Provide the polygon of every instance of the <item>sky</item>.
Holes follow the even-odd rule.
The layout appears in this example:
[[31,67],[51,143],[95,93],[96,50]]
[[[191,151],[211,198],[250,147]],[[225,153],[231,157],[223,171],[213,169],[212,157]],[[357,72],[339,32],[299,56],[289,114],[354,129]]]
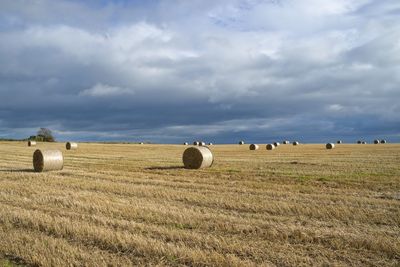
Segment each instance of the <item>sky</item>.
[[371,141],[376,138],[400,143],[400,0],[147,0],[82,1],[74,0],[0,0],[0,138],[25,138],[36,133],[41,126],[52,130],[57,140],[94,141],[145,141],[161,143],[179,143],[200,140],[217,143],[235,143],[240,140],[262,143],[287,140],[297,140],[301,142],[327,142],[341,139],[349,143],[361,139]]

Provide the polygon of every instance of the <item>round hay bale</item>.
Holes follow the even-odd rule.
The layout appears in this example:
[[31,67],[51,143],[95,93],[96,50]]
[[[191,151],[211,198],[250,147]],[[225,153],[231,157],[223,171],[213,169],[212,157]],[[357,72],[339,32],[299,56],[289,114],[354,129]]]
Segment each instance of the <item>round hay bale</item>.
[[188,142],[184,142],[183,145],[188,145]]
[[78,144],[73,142],[67,142],[66,145],[66,149],[69,150],[76,150],[78,148]]
[[251,144],[249,147],[250,150],[258,150],[259,149],[259,145],[255,144]]
[[343,141],[339,140],[338,139],[337,144],[342,144],[342,142]]
[[271,150],[275,149],[275,148],[274,144],[267,144],[266,147],[267,150]]
[[367,144],[367,142],[365,141],[363,141],[362,144]]
[[28,146],[36,146],[37,145],[36,141],[30,141],[32,140],[28,141]]
[[381,142],[380,140],[381,144],[386,144],[388,142],[385,140],[381,140]]
[[38,172],[57,170],[62,170],[63,168],[63,155],[61,151],[57,150],[46,150],[42,151],[38,149],[34,152],[33,157],[33,166],[35,171]]
[[208,145],[212,145],[214,144],[210,142]]
[[188,169],[198,169],[206,167],[211,167],[214,161],[212,152],[211,151],[208,147],[203,146],[201,147],[190,147],[185,150],[183,154],[182,160],[183,160],[184,167]]
[[275,142],[273,143],[275,147],[277,147],[281,144],[279,142]]
[[359,140],[358,139],[357,144],[362,144],[362,142],[363,141]]
[[200,143],[198,141],[194,141],[193,144],[193,145],[198,146]]
[[205,142],[199,142],[199,146],[205,146],[206,145]]
[[380,140],[376,140],[378,139],[374,140],[374,144],[380,144]]
[[332,149],[336,146],[332,143],[327,143],[326,145],[326,149]]
[[141,145],[142,145],[145,143],[143,142],[138,143]]
[[295,141],[296,142],[293,142],[294,147],[295,146],[299,145],[299,142]]
[[239,141],[239,145],[244,145],[246,143],[243,141]]
[[286,140],[282,142],[284,143],[282,144],[289,144],[290,142]]

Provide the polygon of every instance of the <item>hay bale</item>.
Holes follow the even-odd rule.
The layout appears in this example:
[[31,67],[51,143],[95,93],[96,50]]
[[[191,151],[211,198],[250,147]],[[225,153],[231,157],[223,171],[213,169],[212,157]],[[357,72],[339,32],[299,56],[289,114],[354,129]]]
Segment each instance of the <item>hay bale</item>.
[[374,144],[380,144],[380,140],[376,140],[378,139],[374,140]]
[[282,144],[289,144],[290,142],[286,140],[282,142],[284,143]]
[[259,149],[259,145],[255,144],[251,144],[249,147],[250,150],[258,150]]
[[67,142],[66,145],[66,149],[69,150],[76,150],[78,148],[78,144],[73,142]]
[[293,144],[295,146],[299,145],[299,142],[298,141],[294,141]]
[[327,143],[326,145],[326,149],[332,149],[336,146],[332,143]]
[[343,141],[339,140],[338,139],[337,144],[342,144],[342,142]]
[[29,147],[32,146],[36,146],[37,145],[36,141],[30,141],[32,140],[28,141],[28,145]]
[[363,141],[359,140],[358,139],[357,144],[362,144],[362,142]]
[[363,141],[362,144],[367,144],[367,142],[365,141]]
[[198,146],[200,143],[198,141],[194,141],[193,144],[193,145]]
[[141,145],[142,145],[145,143],[143,142],[138,143]]
[[63,168],[63,155],[61,151],[57,150],[46,150],[42,151],[38,149],[34,152],[33,157],[33,166],[35,171],[38,172],[57,170],[62,170]]
[[267,150],[271,150],[275,149],[275,148],[274,144],[267,144],[266,147]]
[[244,145],[245,143],[243,140],[241,141],[239,141],[239,145]]
[[210,142],[208,145],[212,145],[214,144]]
[[273,143],[275,147],[277,147],[281,144],[279,142],[275,142]]
[[381,142],[380,140],[381,144],[386,144],[388,142],[385,140],[381,140]]
[[183,145],[188,145],[188,142],[184,142]]
[[206,145],[205,142],[199,142],[199,146],[205,146]]
[[208,147],[203,146],[201,147],[190,147],[185,150],[182,158],[185,168],[190,169],[197,169],[207,167],[211,167],[214,161],[212,152],[211,151]]

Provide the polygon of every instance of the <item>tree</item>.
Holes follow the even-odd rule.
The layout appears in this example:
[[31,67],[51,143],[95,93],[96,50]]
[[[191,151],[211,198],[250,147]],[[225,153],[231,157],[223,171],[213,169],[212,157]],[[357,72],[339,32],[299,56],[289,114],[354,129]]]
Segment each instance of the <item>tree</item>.
[[37,133],[37,139],[41,139],[46,142],[54,142],[55,140],[54,136],[53,135],[51,130],[47,128],[40,128]]

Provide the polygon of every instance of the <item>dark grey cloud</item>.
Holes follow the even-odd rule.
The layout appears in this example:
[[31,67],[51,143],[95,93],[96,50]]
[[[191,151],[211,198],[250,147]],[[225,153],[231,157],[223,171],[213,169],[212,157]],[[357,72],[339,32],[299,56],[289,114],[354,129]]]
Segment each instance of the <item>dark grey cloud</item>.
[[54,130],[59,140],[147,140],[157,142],[179,142],[201,139],[217,142],[236,142],[238,138],[256,142],[264,142],[283,139],[296,139],[306,142],[320,142],[338,137],[350,142],[363,137],[370,139],[377,137],[400,142],[400,103],[400,26],[399,4],[395,1],[341,0],[325,3],[316,0],[256,1],[144,1],[59,1],[39,0],[29,1],[17,0],[0,3],[0,137],[25,137],[35,133],[38,127],[48,127]]

